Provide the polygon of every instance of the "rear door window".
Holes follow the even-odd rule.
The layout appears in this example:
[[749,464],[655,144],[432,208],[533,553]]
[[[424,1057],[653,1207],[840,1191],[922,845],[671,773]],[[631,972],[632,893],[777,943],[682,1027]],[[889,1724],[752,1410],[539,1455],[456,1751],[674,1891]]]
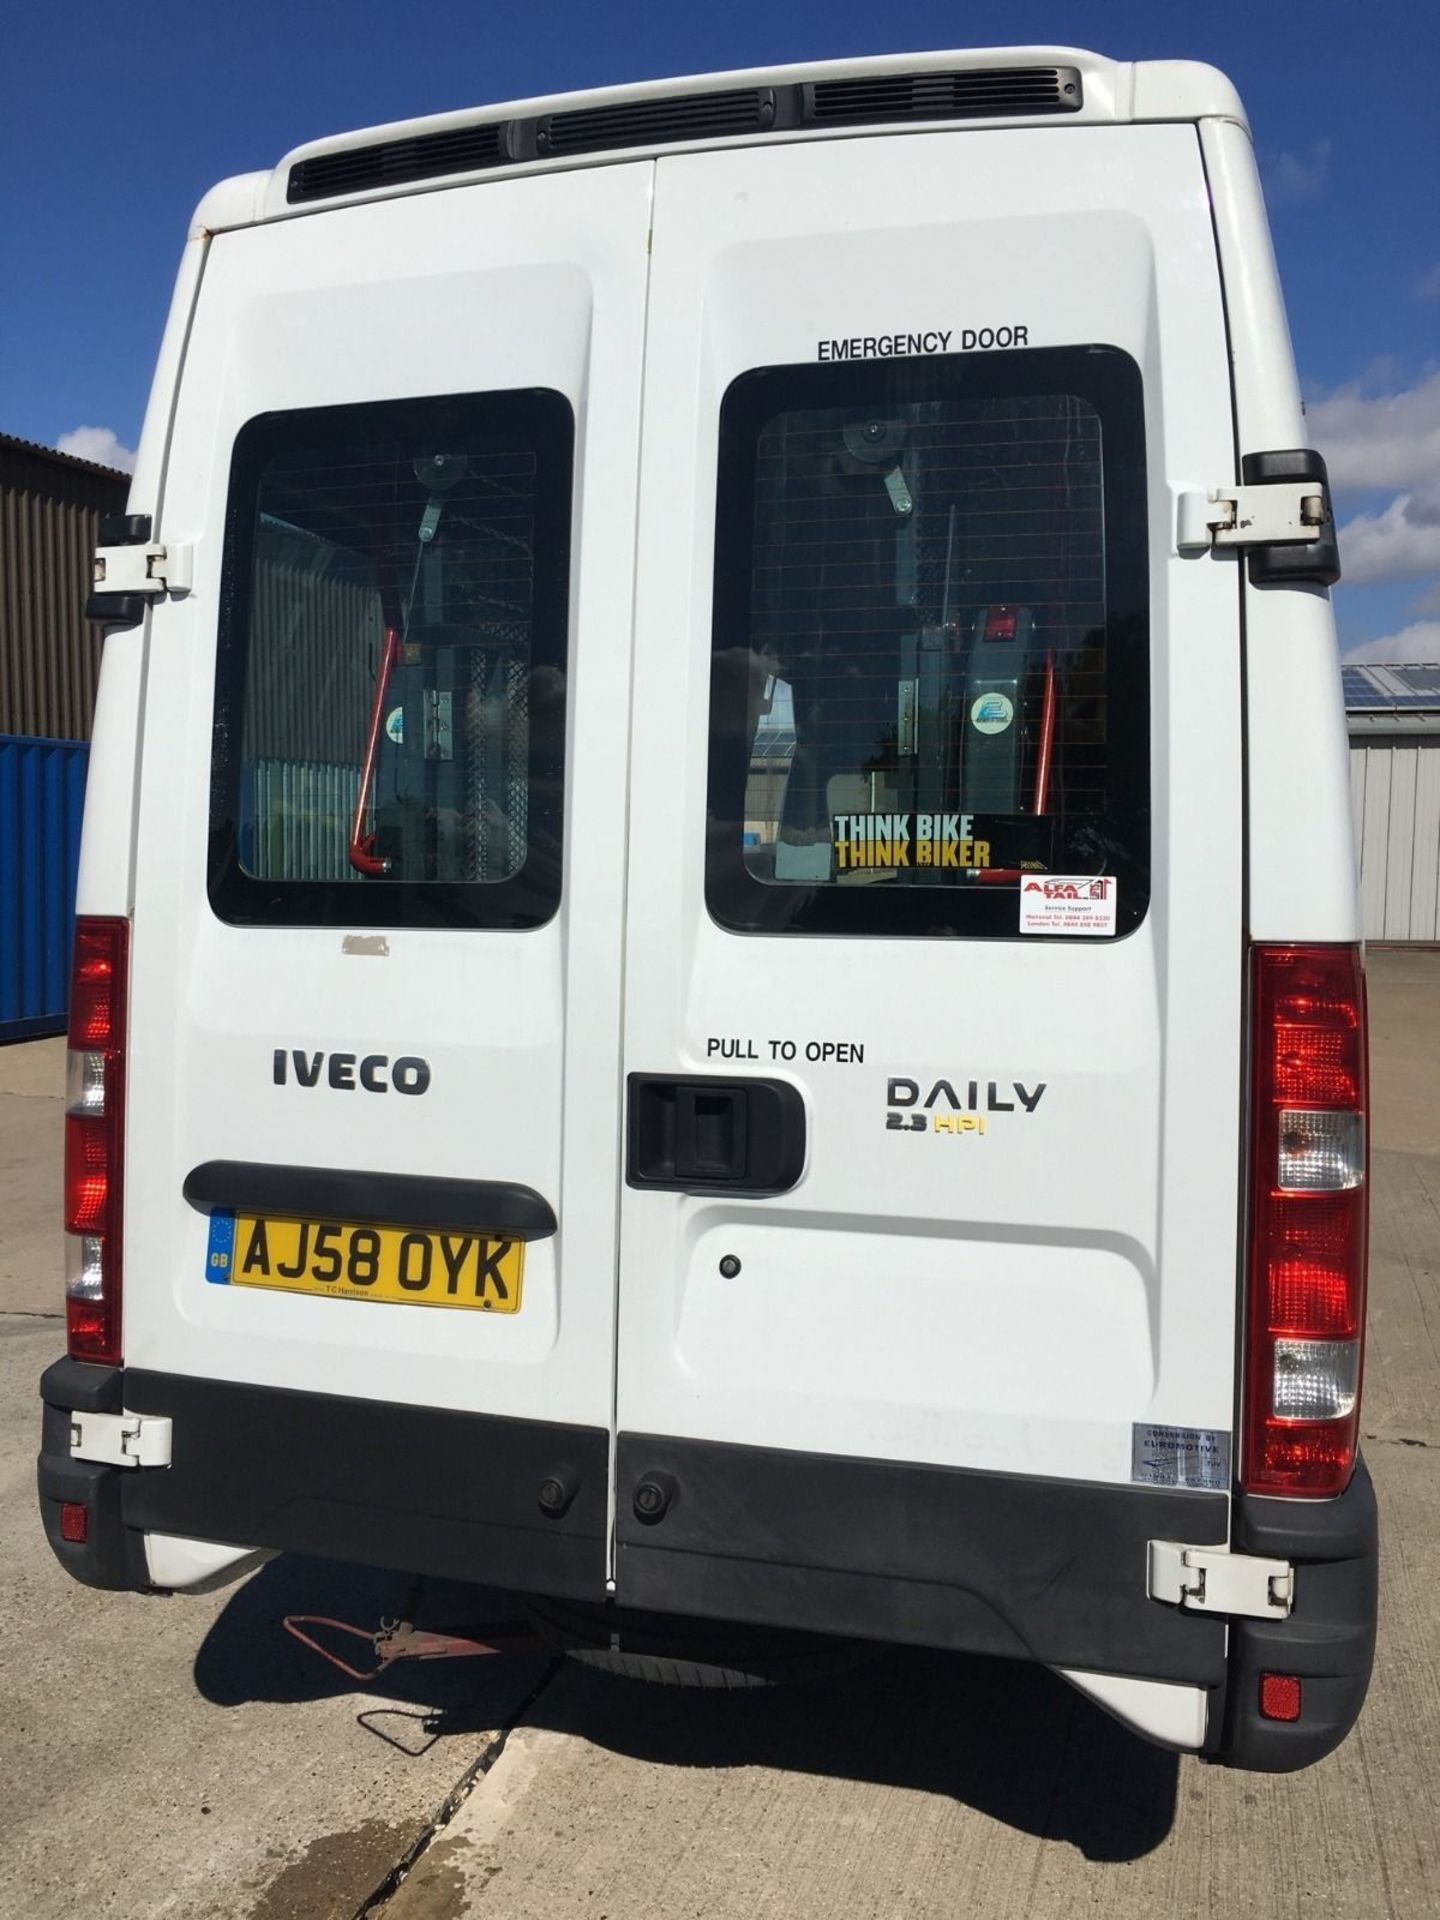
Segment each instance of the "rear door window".
[[216,685],[210,873],[211,901],[222,918],[243,924],[535,926],[559,904],[564,760],[566,633],[573,413],[560,393],[543,390],[308,410],[258,417],[241,430],[233,458]]
[[716,920],[737,931],[1017,936],[1022,892],[1047,875],[1070,881],[1109,877],[1117,934],[1138,925],[1149,897],[1148,615],[1145,464],[1140,371],[1124,352],[1098,347],[753,370],[730,386],[720,416],[706,899]]

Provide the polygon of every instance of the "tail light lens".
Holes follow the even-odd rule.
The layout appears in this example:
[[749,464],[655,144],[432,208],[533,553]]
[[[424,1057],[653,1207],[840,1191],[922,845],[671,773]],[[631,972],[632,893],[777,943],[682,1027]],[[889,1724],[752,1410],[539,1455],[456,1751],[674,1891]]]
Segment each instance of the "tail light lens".
[[64,1222],[67,1235],[66,1290],[68,1349],[73,1359],[114,1364],[120,1361],[121,1244],[128,923],[120,919],[80,918],[76,924],[69,1018],[65,1131]]
[[1355,1464],[1363,1349],[1367,1255],[1367,1048],[1364,976],[1357,947],[1256,947],[1252,981],[1252,1164],[1243,1483],[1248,1491],[1273,1495],[1328,1496],[1344,1491]]

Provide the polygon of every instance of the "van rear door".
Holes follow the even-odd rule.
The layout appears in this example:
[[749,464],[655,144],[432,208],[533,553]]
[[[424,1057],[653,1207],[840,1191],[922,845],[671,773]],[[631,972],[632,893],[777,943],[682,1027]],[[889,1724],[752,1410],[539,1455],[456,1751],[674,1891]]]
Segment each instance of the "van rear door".
[[[1222,291],[1194,125],[913,134],[662,158],[658,172],[642,459],[625,1007],[628,1109],[618,1353],[618,1592],[631,1603],[780,1619],[834,1627],[1064,1658],[1071,1645],[1124,1671],[1216,1678],[1221,1630],[1145,1607],[1144,1537],[1224,1538],[1233,1401],[1242,967],[1240,642],[1234,570],[1174,551],[1174,493],[1234,475]],[[1135,1604],[1089,1635],[1071,1630],[1107,1584]]]
[[295,1539],[390,1565],[436,1565],[555,1590],[604,1592],[613,1347],[623,784],[646,249],[653,168],[645,163],[386,200],[222,233],[211,243],[178,397],[158,537],[194,546],[194,593],[157,608],[150,627],[134,931],[125,1353],[131,1406],[173,1415],[188,1444],[135,1522],[175,1534],[206,1534],[202,1457],[232,1435],[227,1536],[277,1546]]

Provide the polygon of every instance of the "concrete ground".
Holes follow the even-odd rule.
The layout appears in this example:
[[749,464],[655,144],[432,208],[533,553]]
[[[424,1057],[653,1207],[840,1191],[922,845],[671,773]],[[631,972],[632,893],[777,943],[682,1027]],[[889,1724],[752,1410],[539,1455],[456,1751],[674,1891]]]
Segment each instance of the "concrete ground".
[[[40,1535],[33,1494],[37,1375],[60,1348],[58,1198],[61,1053],[54,1042],[0,1051],[0,1801],[0,1917],[214,1920],[525,1920],[926,1917],[1223,1915],[1238,1920],[1420,1920],[1440,1911],[1440,1331],[1440,954],[1371,953],[1375,1093],[1372,1300],[1364,1431],[1384,1525],[1381,1646],[1375,1682],[1358,1730],[1332,1758],[1295,1777],[1233,1774],[1143,1746],[1045,1672],[998,1662],[897,1651],[829,1682],[764,1693],[698,1695],[634,1686],[568,1664],[523,1657],[400,1668],[385,1686],[356,1690],[281,1633],[279,1616],[297,1608],[365,1620],[408,1610],[405,1580],[286,1557],[218,1596],[165,1599],[88,1592],[59,1573]],[[477,1596],[431,1588],[426,1619],[475,1619]]]

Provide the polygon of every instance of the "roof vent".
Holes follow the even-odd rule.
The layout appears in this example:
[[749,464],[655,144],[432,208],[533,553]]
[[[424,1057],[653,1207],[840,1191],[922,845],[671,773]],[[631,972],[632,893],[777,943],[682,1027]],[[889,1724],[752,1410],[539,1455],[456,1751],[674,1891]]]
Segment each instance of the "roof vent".
[[501,123],[459,127],[434,134],[316,155],[295,164],[289,174],[286,199],[292,204],[369,191],[445,175],[469,172],[505,162]]
[[922,119],[992,118],[1077,111],[1083,103],[1080,69],[1072,67],[1037,67],[905,74],[883,74],[815,83],[812,87],[809,118],[816,124],[859,123]]
[[535,141],[540,157],[589,151],[765,132],[775,121],[775,90],[763,88],[719,93],[681,95],[669,98],[639,100],[608,106],[543,115],[535,124]]

